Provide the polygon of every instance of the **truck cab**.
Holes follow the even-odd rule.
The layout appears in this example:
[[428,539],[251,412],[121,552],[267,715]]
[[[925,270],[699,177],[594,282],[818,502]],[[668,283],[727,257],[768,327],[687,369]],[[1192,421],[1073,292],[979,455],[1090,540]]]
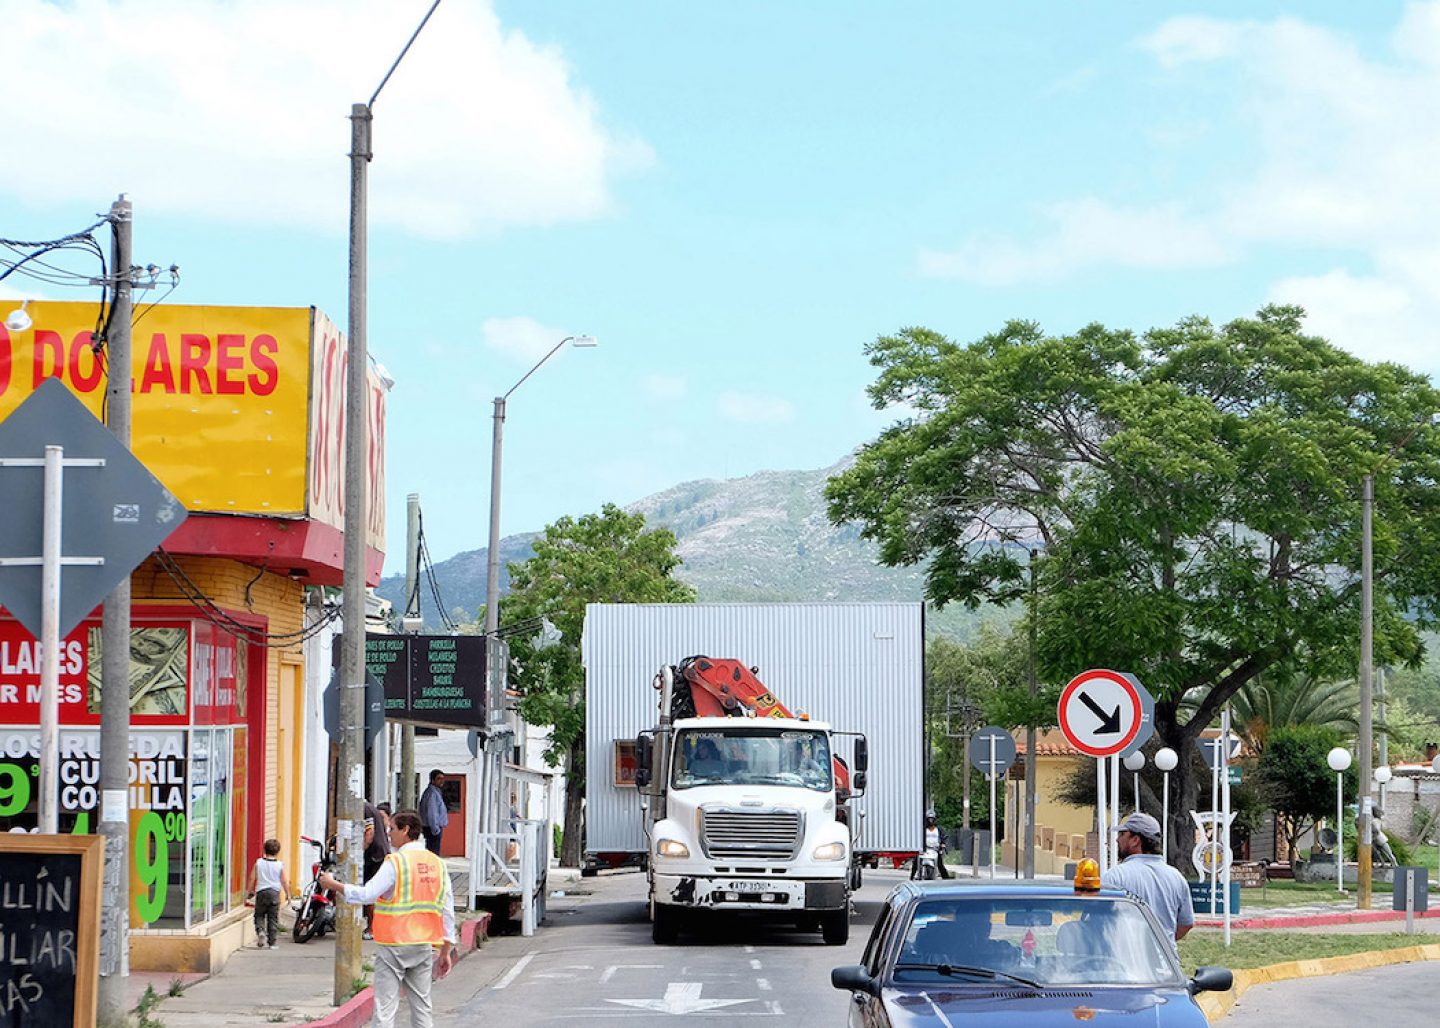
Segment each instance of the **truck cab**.
[[[838,789],[830,726],[797,717],[696,717],[678,719],[637,739],[637,776],[649,847],[648,869],[655,942],[673,942],[687,918],[702,910],[758,911],[820,928],[827,943],[839,945],[847,941],[854,847],[844,782]],[[864,788],[864,743],[857,748],[853,787]]]

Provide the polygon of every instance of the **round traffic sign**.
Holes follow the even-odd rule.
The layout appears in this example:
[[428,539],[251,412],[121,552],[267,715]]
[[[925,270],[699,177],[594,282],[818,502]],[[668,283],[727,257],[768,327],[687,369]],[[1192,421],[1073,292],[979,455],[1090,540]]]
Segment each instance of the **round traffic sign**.
[[1132,744],[1140,733],[1144,711],[1143,689],[1130,677],[1107,669],[1094,669],[1082,673],[1071,680],[1062,691],[1058,706],[1058,720],[1061,731],[1074,748],[1090,756],[1103,757],[1123,752]]
[[971,737],[967,753],[971,765],[984,774],[998,776],[1004,774],[1015,760],[1017,755],[1016,743],[1009,732],[999,726],[986,726]]

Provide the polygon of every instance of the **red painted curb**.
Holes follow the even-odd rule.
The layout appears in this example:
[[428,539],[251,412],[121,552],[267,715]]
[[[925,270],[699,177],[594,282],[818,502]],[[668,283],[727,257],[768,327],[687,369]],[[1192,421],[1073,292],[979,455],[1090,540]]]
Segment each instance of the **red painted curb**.
[[[1303,927],[1321,927],[1348,924],[1374,923],[1404,920],[1404,912],[1388,911],[1355,911],[1330,914],[1262,917],[1237,917],[1231,920],[1231,928],[1254,928],[1261,929]],[[1197,924],[1207,927],[1219,927],[1223,925],[1223,920],[1207,918],[1197,920]],[[1427,918],[1440,916],[1440,909],[1414,913],[1416,918]]]
[[[312,1028],[362,1028],[373,1016],[374,1002],[373,989],[367,986],[343,1005],[324,1017],[308,1022]],[[462,922],[459,928],[459,944],[456,948],[456,963],[481,945],[486,937],[490,915],[486,913],[476,918]]]

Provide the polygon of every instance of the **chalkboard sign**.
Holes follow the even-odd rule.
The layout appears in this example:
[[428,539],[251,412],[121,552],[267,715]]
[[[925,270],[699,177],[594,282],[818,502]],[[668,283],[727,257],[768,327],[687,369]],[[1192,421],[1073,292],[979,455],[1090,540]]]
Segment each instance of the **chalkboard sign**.
[[95,1023],[103,850],[104,840],[101,836],[6,834],[0,835],[0,1025],[4,1028],[87,1028]]

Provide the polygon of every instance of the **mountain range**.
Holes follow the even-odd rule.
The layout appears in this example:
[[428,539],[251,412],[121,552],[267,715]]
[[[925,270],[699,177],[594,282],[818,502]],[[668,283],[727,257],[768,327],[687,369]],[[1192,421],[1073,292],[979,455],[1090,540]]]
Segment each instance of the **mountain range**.
[[[923,598],[923,567],[890,568],[877,563],[875,545],[861,538],[858,525],[832,525],[827,516],[823,490],[828,479],[849,465],[849,457],[827,468],[801,471],[762,471],[740,479],[689,481],[636,501],[625,509],[643,514],[648,525],[669,528],[677,537],[677,551],[684,563],[675,575],[695,588],[700,602],[798,602],[917,601]],[[484,602],[487,550],[465,551],[433,565],[434,589],[423,574],[420,587],[423,613],[430,629],[439,628],[435,592],[455,622],[474,622]],[[944,610],[926,612],[929,629],[963,639],[969,637],[982,621],[1010,621],[1019,611],[983,607],[973,612],[955,604]],[[505,565],[528,559],[538,531],[501,539],[502,593],[509,586]],[[398,610],[404,607],[404,579],[401,575],[384,578],[377,591]]]

